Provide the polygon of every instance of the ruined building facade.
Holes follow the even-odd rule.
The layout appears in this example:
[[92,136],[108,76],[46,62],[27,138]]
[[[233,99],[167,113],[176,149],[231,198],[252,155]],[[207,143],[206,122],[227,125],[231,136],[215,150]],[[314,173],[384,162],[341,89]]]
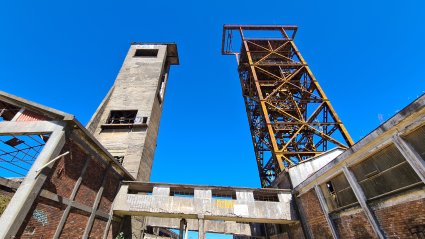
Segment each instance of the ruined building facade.
[[[132,43],[115,82],[86,127],[82,126],[74,116],[0,91],[0,211],[0,238],[114,238],[121,233],[126,238],[177,238],[168,228],[180,229],[180,239],[190,230],[199,231],[199,239],[204,239],[207,232],[232,234],[237,238],[283,239],[288,238],[425,238],[425,95],[421,96],[354,145],[344,126],[293,42],[297,28],[293,26],[259,26],[227,25],[223,32],[223,53],[236,55],[243,96],[245,101],[262,188],[223,187],[149,182],[170,66],[178,64],[177,46],[172,43]],[[270,38],[248,33],[264,29],[278,34]],[[228,41],[234,30],[243,38]],[[232,43],[239,51],[229,51]]]

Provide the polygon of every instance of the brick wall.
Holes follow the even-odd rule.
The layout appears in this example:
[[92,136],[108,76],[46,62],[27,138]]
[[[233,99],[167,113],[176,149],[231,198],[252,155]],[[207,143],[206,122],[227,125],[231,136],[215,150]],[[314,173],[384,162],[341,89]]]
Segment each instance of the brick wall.
[[311,190],[304,194],[300,198],[301,204],[305,213],[305,217],[314,235],[314,238],[332,238],[332,234],[325,217],[322,210],[318,199],[314,191]]
[[351,208],[343,212],[339,212],[337,215],[333,215],[334,218],[333,221],[338,234],[342,238],[364,239],[369,238],[377,238],[370,224],[363,211],[360,207],[354,207],[356,208]]
[[39,197],[35,202],[29,213],[27,215],[25,219],[23,224],[17,234],[17,238],[52,238],[58,225],[65,207],[64,205],[50,200]]
[[[79,187],[74,201],[83,205],[90,209],[94,206],[96,196],[102,184],[103,178],[106,177],[104,193],[102,195],[98,210],[106,214],[109,214],[111,206],[118,189],[122,177],[115,172],[110,168],[106,174],[106,164],[100,161],[95,157],[91,157],[84,152],[79,146],[68,140],[62,151],[62,153],[70,150],[70,154],[55,162],[48,175],[42,189],[57,194],[60,198],[69,199],[76,183],[80,176],[85,163],[89,160],[86,172],[83,176],[81,185]],[[17,235],[18,238],[52,238],[55,232],[67,205],[61,202],[61,203],[38,196],[34,204],[28,214]],[[89,212],[72,207],[68,216],[66,219],[64,227],[60,235],[61,238],[81,238],[89,220],[90,212]],[[108,219],[96,217],[90,232],[90,238],[102,238]],[[114,237],[119,232],[117,223],[113,222],[110,231],[113,232],[109,237]]]
[[425,199],[421,199],[419,200],[411,201],[388,207],[380,209],[376,209],[375,214],[378,220],[381,225],[384,232],[389,238],[422,238],[416,235],[420,230],[424,231],[422,235],[425,235]]

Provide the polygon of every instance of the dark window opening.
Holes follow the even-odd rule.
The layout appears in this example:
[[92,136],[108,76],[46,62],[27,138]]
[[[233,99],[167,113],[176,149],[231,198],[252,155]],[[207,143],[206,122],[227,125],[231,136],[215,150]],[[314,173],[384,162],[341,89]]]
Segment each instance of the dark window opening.
[[156,57],[158,53],[158,49],[137,49],[134,56],[137,57]]
[[326,183],[326,185],[328,189],[329,193],[334,194],[335,192],[334,188],[331,181],[330,181]]
[[279,202],[279,199],[277,193],[273,193],[253,192],[254,200],[259,201],[266,201],[275,202]]
[[114,156],[114,159],[120,163],[122,165],[123,164],[124,156]]
[[236,200],[236,192],[232,191],[227,191],[229,192],[223,191],[214,191],[213,189],[212,194],[212,198],[218,200]]
[[332,211],[342,207],[344,207],[358,202],[348,182],[343,174],[339,174],[339,175],[333,178],[329,181],[322,185],[321,184],[321,189],[326,199],[329,209]]
[[128,110],[120,111],[115,110],[111,111],[110,115],[106,123],[109,124],[132,124],[136,121],[135,120],[137,114],[137,110]]
[[20,108],[16,106],[4,102],[0,102],[0,122],[3,121],[9,121],[13,119],[16,114],[20,111]]
[[189,198],[193,198],[194,196],[194,189],[188,188],[189,189],[183,188],[170,188],[170,196],[183,197]]

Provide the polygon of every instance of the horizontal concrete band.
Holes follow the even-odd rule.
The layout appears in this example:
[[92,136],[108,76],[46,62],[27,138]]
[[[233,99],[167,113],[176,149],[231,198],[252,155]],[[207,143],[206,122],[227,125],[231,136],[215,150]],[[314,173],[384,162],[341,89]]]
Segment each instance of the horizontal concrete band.
[[[134,194],[134,186],[129,194],[129,185],[123,185],[120,190],[114,202],[113,211],[115,215],[133,215],[148,216],[164,218],[180,218],[193,219],[202,218],[205,220],[217,220],[243,222],[270,223],[286,224],[298,222],[295,214],[291,209],[292,194],[286,190],[274,190],[279,201],[258,201],[254,200],[254,194],[246,188],[233,188],[225,187],[226,191],[232,190],[236,191],[236,200],[220,199],[216,199],[212,198],[212,189],[219,188],[210,186],[206,189],[196,186],[193,190],[193,197],[170,196],[170,188],[165,185],[154,185],[152,194]],[[263,193],[268,196],[271,192],[266,190],[261,192],[256,191],[256,195]],[[187,185],[173,185],[173,187],[186,188],[191,188]]]

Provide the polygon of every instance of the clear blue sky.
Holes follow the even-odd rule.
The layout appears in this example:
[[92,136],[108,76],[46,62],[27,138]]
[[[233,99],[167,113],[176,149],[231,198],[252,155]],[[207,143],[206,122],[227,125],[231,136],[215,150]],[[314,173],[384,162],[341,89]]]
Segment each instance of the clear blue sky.
[[1,1],[0,8],[0,89],[25,98],[75,115],[83,124],[87,122],[112,84],[120,68],[130,43],[134,41],[177,42],[181,64],[172,68],[168,85],[152,177],[152,181],[201,184],[247,186],[256,187],[260,185],[238,78],[234,57],[220,55],[222,24],[297,24],[299,28],[295,42],[356,142],[380,124],[379,115],[385,120],[412,101],[425,90],[424,70],[425,66],[425,13],[425,1],[265,1],[129,1]]

